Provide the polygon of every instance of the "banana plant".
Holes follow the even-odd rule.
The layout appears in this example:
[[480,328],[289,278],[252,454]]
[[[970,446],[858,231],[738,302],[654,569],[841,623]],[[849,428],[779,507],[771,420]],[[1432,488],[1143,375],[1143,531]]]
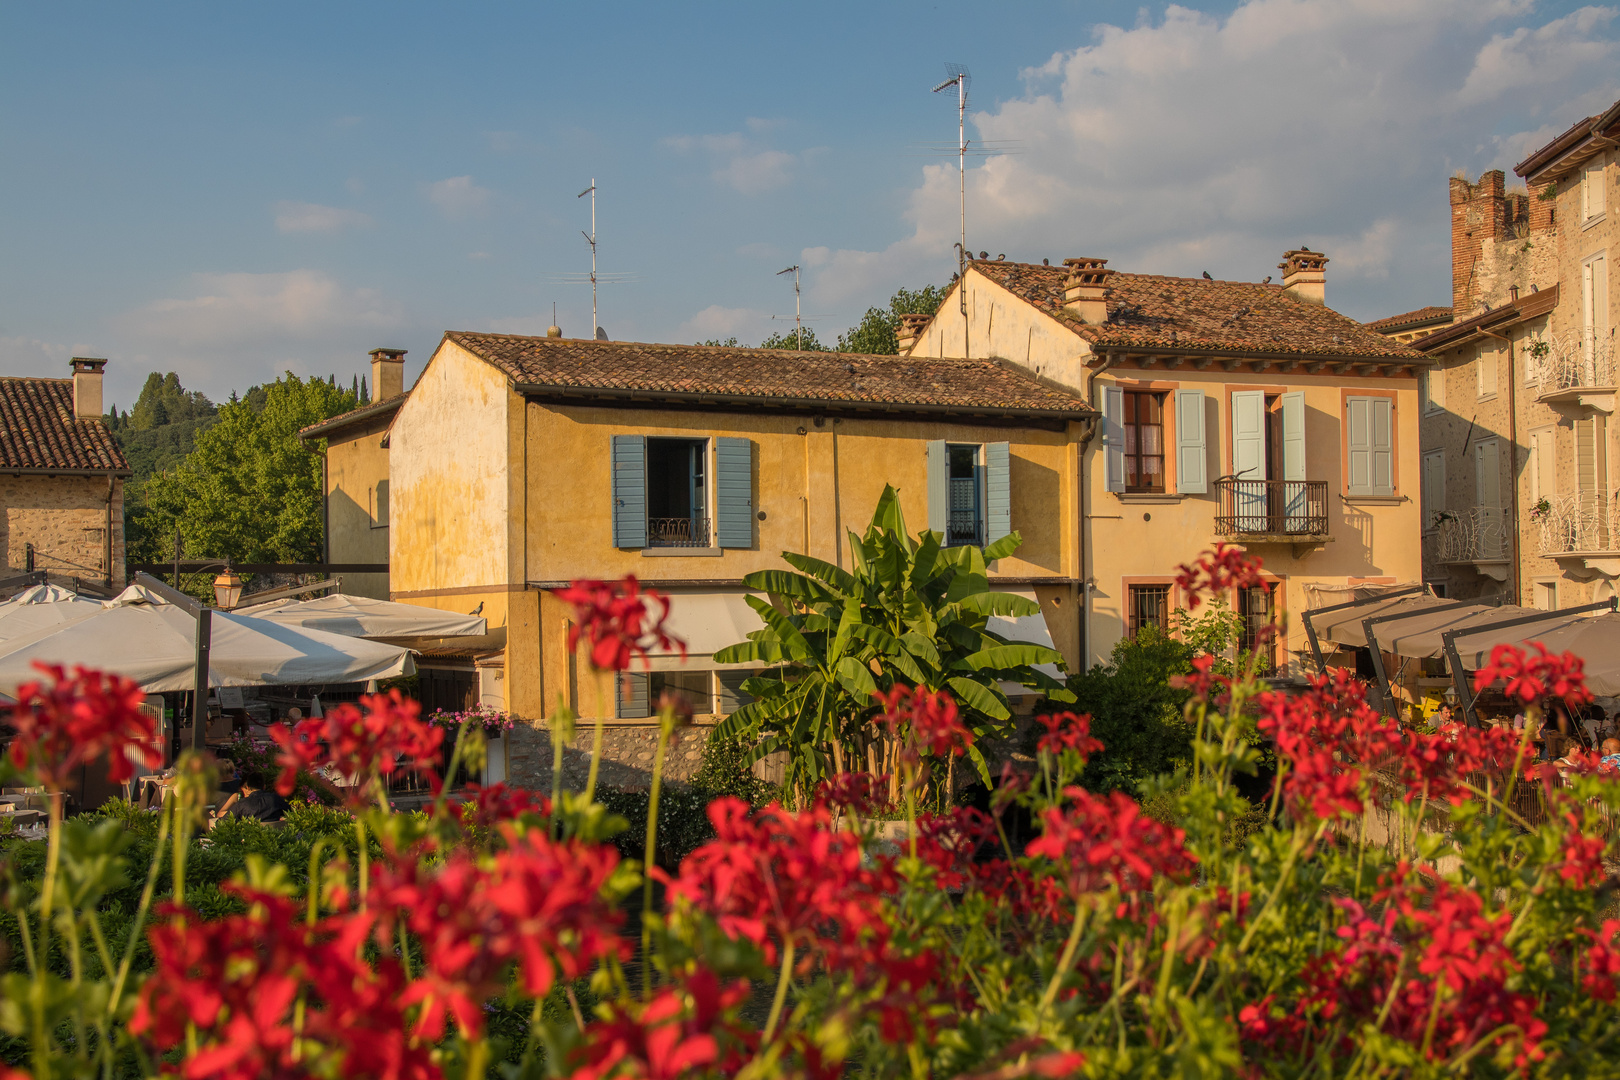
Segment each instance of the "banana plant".
[[806,791],[865,752],[870,771],[880,771],[871,723],[876,711],[874,695],[899,683],[952,693],[976,739],[968,754],[987,786],[991,778],[978,739],[1010,733],[1012,713],[1001,683],[1025,686],[1061,703],[1075,700],[1063,683],[1038,669],[1038,665],[1064,665],[1060,654],[1049,647],[1010,641],[988,628],[991,616],[1028,617],[1040,611],[1032,600],[991,589],[986,564],[1013,554],[1023,541],[1016,531],[987,546],[943,546],[939,532],[908,533],[895,489],[888,485],[863,536],[850,531],[851,570],[802,554],[785,551],[782,558],[793,570],[765,570],[746,576],[744,586],[769,596],[746,598],[764,625],[714,657],[722,663],[751,663],[768,669],[744,682],[743,690],[755,699],[722,722],[716,735],[754,740],[750,763],[780,750],[788,756],[787,780],[791,788]]

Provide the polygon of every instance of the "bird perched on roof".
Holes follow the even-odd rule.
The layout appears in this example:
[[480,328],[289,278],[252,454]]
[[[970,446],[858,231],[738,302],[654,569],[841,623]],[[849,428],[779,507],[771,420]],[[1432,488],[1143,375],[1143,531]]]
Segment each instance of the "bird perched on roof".
[[1269,284],[1272,280],[1272,275],[1268,275],[1263,279],[1262,284]]
[[1206,269],[1202,275],[1204,279],[1209,280],[1213,280],[1212,276]]

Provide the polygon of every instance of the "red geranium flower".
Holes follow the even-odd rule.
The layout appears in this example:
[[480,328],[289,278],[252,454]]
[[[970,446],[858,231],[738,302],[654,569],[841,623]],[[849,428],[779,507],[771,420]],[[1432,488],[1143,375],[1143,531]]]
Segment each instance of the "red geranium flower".
[[962,756],[974,741],[973,733],[962,723],[956,702],[947,692],[896,684],[888,693],[874,692],[874,696],[883,705],[882,722],[893,731],[909,731],[918,749],[925,749],[936,757]]
[[1213,551],[1204,551],[1192,565],[1183,564],[1178,568],[1177,585],[1187,594],[1189,609],[1195,609],[1206,594],[1213,597],[1229,589],[1251,587],[1262,583],[1260,571],[1262,560],[1249,556],[1239,548],[1218,542]]
[[549,816],[552,808],[549,798],[522,788],[509,787],[504,783],[498,783],[490,787],[484,787],[476,783],[467,783],[463,790],[465,799],[452,809],[464,826],[488,828],[528,813]]
[[1157,875],[1181,880],[1191,871],[1195,861],[1183,846],[1184,832],[1142,815],[1140,805],[1118,791],[1103,799],[1075,786],[1064,791],[1072,803],[1072,808],[1052,807],[1042,813],[1043,835],[1028,843],[1027,854],[1047,857],[1057,864],[1056,872],[1067,881],[1073,896],[1096,892],[1113,883],[1124,895],[1146,891]]
[[52,685],[37,681],[19,685],[9,721],[16,732],[10,747],[11,762],[20,769],[31,767],[38,782],[50,791],[63,791],[74,771],[87,762],[106,756],[109,780],[117,784],[132,778],[136,761],[151,769],[162,765],[163,756],[154,718],[140,711],[145,694],[133,680],[78,666],[69,677],[62,666],[34,662],[34,667],[52,678]]
[[889,776],[860,772],[838,773],[822,783],[816,793],[816,798],[831,808],[845,810],[864,817],[889,807],[887,792]]
[[403,697],[397,689],[387,693],[363,696],[360,700],[362,710],[346,703],[329,710],[324,717],[303,719],[293,729],[278,723],[269,732],[281,750],[278,761],[282,768],[276,788],[284,797],[292,793],[298,770],[328,765],[344,776],[355,778],[359,783],[348,789],[351,799],[362,800],[367,796],[364,782],[373,775],[387,776],[402,769],[427,775],[436,788],[439,781],[435,768],[446,735],[443,728],[420,719],[420,704]]
[[[684,661],[686,654],[686,642],[669,634],[664,628],[670,609],[669,600],[657,591],[640,589],[635,575],[627,575],[621,582],[577,579],[566,589],[555,590],[555,595],[573,606],[575,615],[569,631],[569,649],[574,651],[582,637],[589,642],[591,663],[599,670],[623,671],[629,668],[634,657],[640,656],[645,664],[648,652],[655,647],[667,651],[678,649]],[[648,610],[649,600],[659,607],[655,617]]]
[[1586,687],[1582,659],[1567,651],[1560,656],[1551,655],[1541,642],[1530,642],[1536,651],[1533,655],[1517,645],[1499,644],[1493,648],[1489,663],[1475,672],[1474,687],[1476,693],[1499,680],[1505,681],[1505,692],[1511,697],[1515,696],[1528,703],[1549,697],[1560,699],[1573,708],[1587,704],[1593,699]]
[[1103,750],[1103,744],[1090,735],[1091,716],[1087,714],[1075,714],[1071,710],[1052,715],[1043,715],[1036,718],[1047,730],[1047,734],[1041,737],[1038,743],[1038,751],[1059,755],[1066,751],[1073,751],[1080,755],[1082,762],[1091,755]]

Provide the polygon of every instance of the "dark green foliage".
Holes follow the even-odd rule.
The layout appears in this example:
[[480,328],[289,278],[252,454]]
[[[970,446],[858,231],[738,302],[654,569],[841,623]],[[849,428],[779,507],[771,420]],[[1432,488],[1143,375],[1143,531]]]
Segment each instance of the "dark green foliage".
[[897,333],[901,324],[901,316],[908,314],[934,314],[945,296],[945,287],[929,285],[919,290],[899,289],[891,298],[887,308],[870,307],[860,322],[838,338],[837,351],[871,354],[893,355],[898,352]]
[[147,431],[165,426],[212,418],[218,412],[215,406],[202,392],[185,392],[175,372],[170,372],[164,377],[153,371],[148,377],[134,407],[117,421],[117,426],[132,431]]
[[832,347],[822,344],[817,338],[813,329],[806,327],[799,331],[790,329],[783,332],[773,333],[762,341],[760,347],[767,349],[781,349],[805,351],[833,351]]
[[1091,732],[1106,748],[1089,761],[1084,778],[1086,787],[1095,791],[1119,789],[1134,793],[1139,782],[1190,762],[1192,729],[1182,717],[1188,693],[1168,685],[1169,676],[1192,673],[1193,648],[1149,625],[1132,638],[1124,638],[1115,646],[1110,663],[1070,677],[1068,686],[1076,695],[1076,711],[1092,714]]
[[712,797],[733,796],[756,806],[766,804],[775,793],[771,786],[753,774],[749,762],[749,745],[739,739],[726,737],[712,730],[704,745],[699,769],[692,781],[693,787],[708,792]]
[[721,347],[739,347],[739,339],[734,335],[723,340],[716,338],[708,339],[695,343],[700,346]]

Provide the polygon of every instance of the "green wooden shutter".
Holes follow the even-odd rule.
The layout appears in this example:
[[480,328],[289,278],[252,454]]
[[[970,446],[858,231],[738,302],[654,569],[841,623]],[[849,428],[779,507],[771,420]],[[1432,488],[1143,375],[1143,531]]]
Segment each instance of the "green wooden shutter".
[[614,435],[612,439],[612,494],[613,508],[612,525],[614,546],[623,549],[643,548],[647,547],[646,437],[634,435]]
[[719,689],[719,711],[721,715],[728,715],[745,705],[752,703],[754,698],[742,690],[742,684],[757,673],[751,670],[733,669],[722,669],[715,672]]
[[1012,532],[1010,499],[1010,444],[1006,442],[985,444],[986,478],[986,545],[990,544]]
[[752,548],[754,540],[754,508],[752,466],[753,456],[751,439],[722,437],[716,440],[716,488],[717,494],[716,527],[718,546],[722,548]]
[[1123,492],[1125,488],[1124,436],[1123,431],[1123,391],[1118,387],[1104,386],[1102,390],[1103,436],[1103,447],[1105,459],[1105,487],[1109,492]]
[[941,439],[927,442],[926,450],[927,484],[927,525],[930,530],[940,534],[942,541],[946,537],[950,503],[949,480],[949,468],[947,444]]
[[625,671],[616,674],[616,717],[621,718],[645,718],[650,716],[650,676],[645,673],[636,673]]
[[1346,426],[1348,457],[1348,493],[1353,496],[1373,494],[1372,435],[1371,398],[1356,396],[1346,398]]
[[1207,494],[1207,449],[1204,394],[1201,390],[1179,389],[1175,391],[1174,403],[1177,444],[1177,490],[1184,494]]

